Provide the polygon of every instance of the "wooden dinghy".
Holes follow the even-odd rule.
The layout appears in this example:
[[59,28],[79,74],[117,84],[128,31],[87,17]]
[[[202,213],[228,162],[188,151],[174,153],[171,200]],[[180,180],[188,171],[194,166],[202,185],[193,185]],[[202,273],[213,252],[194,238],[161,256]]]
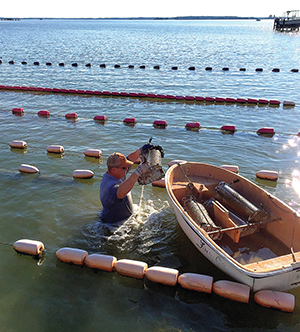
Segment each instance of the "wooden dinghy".
[[169,168],[165,178],[166,188],[173,208],[179,223],[182,229],[198,250],[220,269],[236,280],[249,286],[255,291],[266,289],[284,291],[300,286],[300,218],[297,212],[283,202],[240,175],[213,165],[187,162],[182,164],[176,164]]

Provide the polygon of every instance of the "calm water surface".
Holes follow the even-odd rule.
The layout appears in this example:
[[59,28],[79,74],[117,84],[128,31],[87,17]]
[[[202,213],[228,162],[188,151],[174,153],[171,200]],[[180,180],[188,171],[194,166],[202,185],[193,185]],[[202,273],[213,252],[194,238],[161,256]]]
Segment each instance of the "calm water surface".
[[[296,308],[292,315],[258,306],[251,297],[249,304],[235,303],[212,294],[203,294],[125,277],[119,275],[60,263],[54,253],[59,247],[68,246],[147,262],[149,266],[157,265],[177,268],[181,273],[193,272],[211,275],[216,279],[229,279],[199,254],[178,226],[164,189],[146,186],[142,195],[142,188],[136,184],[132,192],[137,214],[111,236],[105,235],[99,222],[99,187],[108,155],[116,150],[127,154],[146,143],[151,138],[165,149],[164,170],[172,159],[239,165],[242,174],[300,211],[299,165],[300,97],[299,73],[291,73],[291,68],[300,68],[300,34],[281,34],[272,32],[273,21],[165,21],[24,20],[15,22],[0,22],[1,72],[0,84],[100,90],[222,97],[292,100],[297,103],[294,108],[252,106],[152,101],[148,99],[137,99],[5,91],[0,91],[0,194],[1,242],[11,244],[22,238],[41,240],[47,249],[45,259],[40,265],[30,257],[17,255],[10,246],[1,244],[0,331],[277,331],[298,331],[300,324],[300,290],[291,291],[296,297]],[[263,168],[280,171],[278,183],[257,180],[255,173]],[[90,180],[73,180],[73,169],[92,169],[96,175]],[[24,175],[17,171],[22,163],[33,164],[40,169],[40,174]],[[86,148],[100,148],[104,155],[100,160],[84,157]],[[47,154],[46,147],[52,144],[64,145],[65,153],[61,156]],[[257,136],[256,131],[262,127],[274,127],[276,134],[272,138]],[[11,140],[27,141],[28,150],[18,151],[9,147]],[[185,131],[185,123],[194,121],[202,122],[200,132]],[[233,123],[237,130],[233,136],[220,133],[220,126]],[[166,119],[169,126],[164,130],[154,129],[152,124],[155,119]],[[93,116],[105,113],[108,119],[106,126],[93,122]],[[10,111],[15,107],[24,107],[25,116],[16,118]],[[125,126],[122,120],[127,117],[137,117],[136,127]],[[78,112],[78,122],[66,121],[65,114],[69,112]],[[44,109],[50,110],[51,118],[38,118],[37,112]],[[281,68],[279,73],[272,72],[272,68]],[[263,72],[257,73],[255,68],[263,68]],[[214,69],[210,72],[204,69],[209,66]],[[195,65],[196,71],[187,70]],[[103,62],[107,68],[99,68]],[[40,66],[32,65],[39,60]],[[64,61],[65,67],[57,66]],[[159,64],[160,70],[152,69]],[[75,61],[79,67],[71,66]],[[238,71],[244,66],[245,72]]]

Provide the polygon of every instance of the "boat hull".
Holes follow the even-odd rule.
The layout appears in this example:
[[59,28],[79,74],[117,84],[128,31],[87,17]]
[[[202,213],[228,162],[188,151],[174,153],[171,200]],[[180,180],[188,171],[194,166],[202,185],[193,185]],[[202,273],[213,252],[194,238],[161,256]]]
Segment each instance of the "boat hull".
[[[248,269],[234,259],[223,250],[199,227],[194,223],[178,201],[172,190],[172,179],[174,175],[173,170],[179,166],[175,165],[168,170],[166,177],[166,188],[175,214],[180,226],[184,232],[197,249],[211,262],[217,267],[234,279],[251,287],[252,291],[256,291],[264,289],[270,289],[280,291],[284,291],[300,286],[300,262],[295,262],[284,267],[263,272],[256,272]],[[248,185],[249,180],[237,175],[232,176],[233,173],[226,170],[218,171],[223,175],[227,175],[227,180],[239,178],[240,182],[245,180]],[[206,168],[210,169],[208,164],[203,164]],[[212,171],[215,171],[215,166],[212,166]],[[254,183],[253,186],[257,187]]]

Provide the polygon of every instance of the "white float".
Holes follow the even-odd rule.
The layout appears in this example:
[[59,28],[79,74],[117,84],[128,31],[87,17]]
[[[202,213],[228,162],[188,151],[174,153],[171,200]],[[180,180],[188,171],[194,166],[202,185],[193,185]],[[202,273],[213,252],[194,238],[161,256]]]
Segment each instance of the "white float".
[[235,165],[220,165],[219,167],[230,171],[235,173],[239,173],[239,166]]
[[74,248],[64,247],[65,248],[60,248],[60,249],[56,251],[56,256],[60,261],[68,263],[72,263],[76,265],[83,265],[86,257],[88,256],[88,252],[84,250]]
[[74,170],[73,172],[73,176],[74,178],[85,179],[89,179],[93,177],[94,176],[94,172],[90,170]]
[[283,104],[283,106],[288,107],[294,107],[295,106],[295,102],[293,101],[284,101]]
[[39,255],[43,252],[44,248],[44,244],[42,242],[33,240],[25,239],[20,239],[13,244],[13,248],[18,252],[19,252],[31,255]]
[[115,264],[115,269],[119,274],[131,277],[138,278],[142,279],[143,278],[148,267],[147,263],[141,262],[142,261],[137,261],[126,259],[120,259],[122,260],[118,260]]
[[261,170],[257,172],[256,175],[258,178],[263,179],[274,181],[277,181],[279,173],[280,172],[275,171],[265,170]]
[[247,285],[225,280],[220,280],[213,283],[213,291],[220,296],[236,301],[246,303],[250,302],[249,301],[250,291],[250,287]]
[[28,146],[27,145],[26,141],[20,140],[15,140],[10,143],[10,147],[15,148],[24,149]]
[[89,157],[100,158],[102,154],[102,151],[98,149],[87,149],[86,151],[85,149],[84,155]]
[[279,309],[283,311],[289,312],[293,312],[295,307],[295,298],[292,294],[275,291],[269,290],[262,290],[255,293],[254,298],[255,302],[261,305],[262,306],[270,308],[270,307]]
[[168,167],[170,167],[175,164],[179,164],[178,163],[182,164],[188,162],[185,160],[173,160],[168,163]]
[[113,271],[115,264],[117,260],[116,257],[112,256],[105,255],[101,254],[91,254],[86,257],[84,262],[86,266],[91,267],[89,268],[94,268],[111,272],[112,271]]
[[61,145],[51,145],[47,147],[47,152],[52,153],[63,153],[64,151],[64,147]]
[[164,267],[155,266],[147,269],[146,274],[146,278],[153,282],[159,283],[170,286],[174,286],[178,283],[177,282],[179,271],[175,269]]
[[38,173],[39,171],[40,170],[36,167],[32,165],[25,164],[21,164],[19,168],[20,173],[21,172],[28,173]]
[[210,293],[212,292],[213,278],[213,277],[205,275],[193,273],[184,273],[178,277],[178,283],[184,288],[201,292]]

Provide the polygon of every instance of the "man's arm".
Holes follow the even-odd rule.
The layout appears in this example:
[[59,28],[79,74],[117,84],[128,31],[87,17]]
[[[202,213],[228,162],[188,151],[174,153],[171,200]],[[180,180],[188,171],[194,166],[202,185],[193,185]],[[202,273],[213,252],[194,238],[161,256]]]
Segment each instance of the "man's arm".
[[131,153],[127,156],[127,160],[128,159],[133,162],[135,162],[139,158],[141,150],[140,152],[140,148],[135,151]]
[[139,176],[135,173],[132,173],[129,177],[120,184],[117,190],[117,197],[118,199],[122,199],[124,197],[130,192],[133,187]]

